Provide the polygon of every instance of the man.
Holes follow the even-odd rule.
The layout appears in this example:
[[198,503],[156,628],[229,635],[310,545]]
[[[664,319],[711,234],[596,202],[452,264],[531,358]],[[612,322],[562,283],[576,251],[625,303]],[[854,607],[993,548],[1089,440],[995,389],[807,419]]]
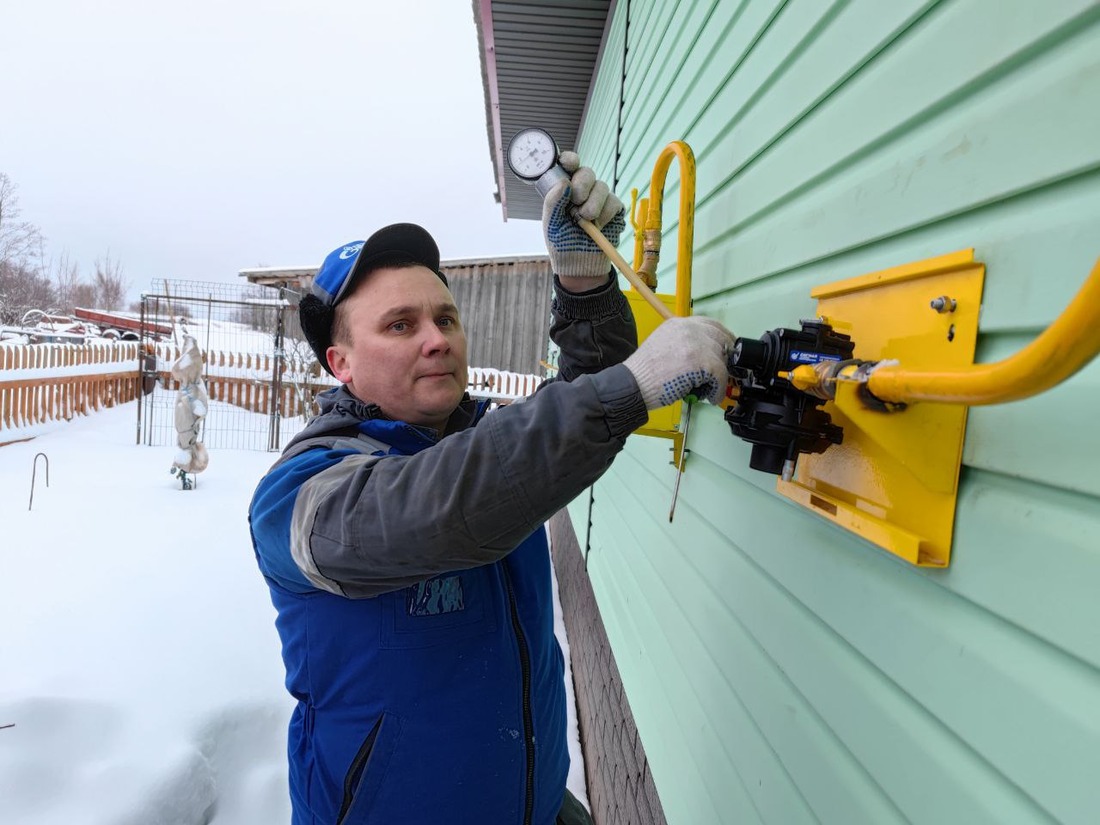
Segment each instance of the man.
[[574,208],[617,243],[624,224],[621,203],[569,152],[560,160],[573,176],[546,195],[543,220],[555,281],[551,335],[561,348],[559,376],[525,401],[492,411],[466,397],[466,338],[431,235],[414,224],[394,224],[328,255],[299,311],[304,331],[319,360],[343,385],[318,397],[321,413],[294,439],[257,488],[249,513],[255,551],[278,613],[288,689],[298,701],[289,729],[290,784],[295,825],[353,823],[536,825],[590,821],[565,788],[568,763],[562,653],[554,637],[550,564],[543,522],[598,478],[651,410],[696,390],[716,400],[726,389],[725,351],[733,338],[718,322],[701,318],[669,320],[637,349],[633,319],[606,257],[570,217]]

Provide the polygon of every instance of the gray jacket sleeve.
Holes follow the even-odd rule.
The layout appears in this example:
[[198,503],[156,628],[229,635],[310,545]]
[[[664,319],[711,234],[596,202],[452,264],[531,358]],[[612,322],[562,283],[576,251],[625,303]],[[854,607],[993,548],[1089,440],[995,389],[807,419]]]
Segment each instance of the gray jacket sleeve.
[[296,559],[308,554],[311,569],[306,572],[315,585],[351,597],[367,597],[404,587],[439,574],[498,561],[608,469],[630,433],[645,422],[647,414],[634,378],[626,367],[619,365],[574,380],[550,384],[524,403],[513,404],[490,413],[475,427],[446,437],[437,444],[413,456],[351,456],[307,480],[299,490],[292,520],[291,539]]
[[555,275],[555,287],[552,309],[551,338],[560,347],[559,366],[559,380],[571,381],[579,375],[593,373],[621,362],[637,349],[637,337],[634,319],[628,303],[613,276],[603,287],[583,293],[569,293],[562,288],[559,278]]

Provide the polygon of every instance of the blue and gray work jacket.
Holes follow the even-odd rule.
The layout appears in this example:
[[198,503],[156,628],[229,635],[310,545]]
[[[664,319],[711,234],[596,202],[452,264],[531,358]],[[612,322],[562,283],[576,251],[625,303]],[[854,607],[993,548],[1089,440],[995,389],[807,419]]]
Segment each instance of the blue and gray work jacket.
[[613,281],[607,287],[577,296],[556,289],[551,335],[561,348],[560,379],[546,384],[530,399],[489,412],[468,399],[459,406],[439,439],[433,431],[390,420],[342,386],[320,396],[321,414],[292,442],[255,491],[249,514],[255,551],[276,608],[289,692],[298,700],[289,729],[290,786],[295,825],[382,823],[551,825],[563,800],[568,765],[562,655],[554,635],[550,562],[543,522],[599,477],[647,415],[636,382],[621,361],[637,345],[630,311]]

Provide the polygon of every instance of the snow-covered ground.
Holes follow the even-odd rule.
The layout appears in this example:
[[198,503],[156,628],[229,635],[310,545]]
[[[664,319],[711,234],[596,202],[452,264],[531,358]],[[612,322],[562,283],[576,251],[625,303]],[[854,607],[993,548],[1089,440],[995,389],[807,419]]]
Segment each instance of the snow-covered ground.
[[[252,555],[245,514],[254,485],[276,456],[260,451],[215,450],[195,490],[185,492],[168,472],[174,449],[134,445],[135,402],[67,423],[32,441],[0,447],[0,824],[27,825],[268,825],[289,822],[284,733],[293,702],[285,692],[273,609]],[[570,712],[571,791],[586,798],[575,718]],[[39,458],[32,510],[28,510],[35,454],[49,457],[49,487]],[[569,661],[559,609],[559,637]]]

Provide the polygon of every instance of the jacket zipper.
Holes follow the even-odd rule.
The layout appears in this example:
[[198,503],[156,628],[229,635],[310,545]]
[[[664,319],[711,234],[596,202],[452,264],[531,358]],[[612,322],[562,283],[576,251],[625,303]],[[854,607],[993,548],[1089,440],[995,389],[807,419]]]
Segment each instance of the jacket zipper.
[[521,662],[524,732],[527,766],[524,825],[531,825],[533,815],[534,795],[534,749],[533,726],[531,707],[531,670],[528,646],[519,618],[515,593],[506,561],[501,563],[508,596],[513,629],[515,634]]
[[345,776],[342,805],[336,821],[338,825],[343,822],[351,807],[356,789],[361,779],[366,764],[372,752],[383,719],[381,715],[365,739],[353,760]]

